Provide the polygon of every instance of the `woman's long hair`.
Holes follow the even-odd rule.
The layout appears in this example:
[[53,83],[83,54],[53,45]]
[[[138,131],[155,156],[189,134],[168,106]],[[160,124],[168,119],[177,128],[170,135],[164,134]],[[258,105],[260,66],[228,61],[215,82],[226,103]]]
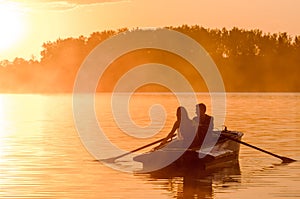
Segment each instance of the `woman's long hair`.
[[189,118],[187,110],[183,107],[181,106],[177,108],[176,116],[177,114],[177,120],[180,124],[178,131],[178,135],[179,139],[189,139],[190,135],[193,135],[194,127],[193,127],[191,119]]

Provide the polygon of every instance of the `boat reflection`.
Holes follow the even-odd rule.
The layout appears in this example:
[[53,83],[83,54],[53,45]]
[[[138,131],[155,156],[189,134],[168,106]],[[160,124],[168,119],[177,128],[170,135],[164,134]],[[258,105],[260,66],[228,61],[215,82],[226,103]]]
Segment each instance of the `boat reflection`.
[[241,175],[239,163],[237,160],[236,162],[222,165],[222,167],[217,167],[205,170],[195,170],[197,169],[186,170],[183,172],[169,171],[163,170],[165,171],[152,172],[148,174],[148,180],[156,184],[157,182],[161,183],[159,187],[162,187],[167,190],[170,191],[175,198],[181,199],[200,198],[198,199],[207,198],[214,198],[217,190],[221,191],[221,190],[240,183],[240,175]]

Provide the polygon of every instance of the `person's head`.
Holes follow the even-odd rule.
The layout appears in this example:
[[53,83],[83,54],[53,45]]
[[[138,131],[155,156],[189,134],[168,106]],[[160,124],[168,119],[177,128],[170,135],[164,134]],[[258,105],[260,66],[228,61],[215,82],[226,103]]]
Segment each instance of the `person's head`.
[[204,115],[206,111],[206,105],[202,103],[200,103],[196,105],[196,113],[199,117],[199,115]]
[[184,119],[188,117],[188,115],[187,111],[184,107],[180,106],[177,108],[176,115],[179,121],[181,118]]

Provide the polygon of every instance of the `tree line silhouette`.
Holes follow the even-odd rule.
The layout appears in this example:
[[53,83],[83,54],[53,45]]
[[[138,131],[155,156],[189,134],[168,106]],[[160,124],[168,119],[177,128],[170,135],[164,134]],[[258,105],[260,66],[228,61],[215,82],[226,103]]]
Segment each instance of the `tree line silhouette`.
[[[191,37],[202,45],[214,60],[221,74],[224,81],[226,91],[231,92],[300,92],[299,72],[300,62],[300,36],[291,36],[286,33],[264,33],[259,29],[251,30],[240,29],[235,27],[229,30],[225,28],[221,29],[210,29],[195,25],[193,26],[184,25],[177,27],[165,27],[167,28],[181,32]],[[104,40],[117,34],[129,30],[125,28],[117,30],[112,30],[92,33],[89,37],[80,36],[79,38],[73,38],[59,39],[53,42],[47,42],[43,44],[41,54],[41,60],[34,59],[26,60],[22,58],[16,58],[11,62],[7,60],[0,61],[0,92],[5,93],[39,93],[62,92],[72,92],[75,79],[79,68],[83,61],[94,48]],[[173,55],[168,55],[164,52],[147,49],[143,51],[129,54],[117,60],[114,64],[114,71],[125,71],[133,65],[155,61],[159,63],[174,64],[178,63],[182,64],[178,68],[188,74],[191,70],[184,61],[179,62],[173,60],[179,60]],[[121,74],[116,76],[112,70],[102,82],[96,91],[112,91],[112,86]],[[206,91],[207,89],[201,84],[196,91]],[[204,81],[200,79],[194,78],[193,82]]]

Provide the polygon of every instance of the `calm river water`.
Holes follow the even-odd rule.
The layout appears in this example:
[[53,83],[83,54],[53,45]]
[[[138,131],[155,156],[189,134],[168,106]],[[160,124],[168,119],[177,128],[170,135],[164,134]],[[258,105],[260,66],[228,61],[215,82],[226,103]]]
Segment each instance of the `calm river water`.
[[[1,94],[0,99],[0,198],[129,198],[133,199],[148,198],[166,199],[171,198],[264,198],[300,198],[300,161],[289,164],[281,164],[280,160],[271,156],[245,146],[241,146],[238,168],[228,168],[210,173],[202,173],[196,177],[192,175],[184,177],[157,177],[144,174],[138,174],[122,172],[111,168],[95,159],[84,146],[77,131],[73,117],[72,94],[40,95],[14,94]],[[225,125],[231,130],[236,130],[244,133],[243,141],[247,142],[277,154],[295,159],[300,160],[300,93],[228,93],[226,103],[226,114]],[[126,119],[122,124],[122,112],[119,122],[122,127],[118,127],[112,117],[109,94],[97,94],[95,98],[95,109],[99,124],[111,142],[116,146],[124,150],[132,150],[163,137],[169,132],[175,119],[175,113],[178,103],[173,95],[167,94],[135,94],[129,102],[131,118],[137,126],[133,129]],[[142,128],[150,123],[149,109],[155,102],[162,105],[166,114],[165,118],[158,114],[153,120],[150,130],[162,125],[162,129],[148,138],[135,138],[122,132],[122,128],[132,129],[138,134],[136,128]],[[139,169],[140,165],[133,163],[130,156],[115,163],[121,168]],[[198,100],[208,105],[208,113],[211,114],[210,97],[205,93],[197,94]],[[188,109],[190,118],[194,117],[194,103]],[[95,130],[88,125],[86,127],[91,133]],[[82,112],[82,122],[86,118]],[[110,153],[108,148],[105,153]],[[164,123],[160,122],[165,119]]]

